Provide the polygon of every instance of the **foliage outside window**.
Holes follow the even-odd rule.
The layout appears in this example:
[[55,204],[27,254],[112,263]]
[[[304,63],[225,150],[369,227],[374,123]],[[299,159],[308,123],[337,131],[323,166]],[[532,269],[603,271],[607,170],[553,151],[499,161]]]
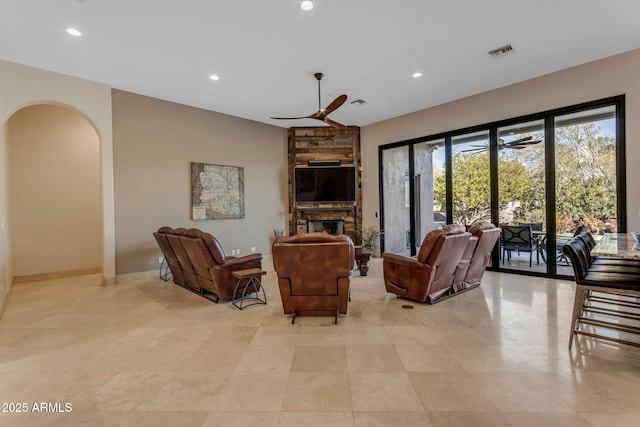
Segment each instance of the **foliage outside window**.
[[[616,140],[593,121],[580,124],[556,128],[555,160],[556,164],[556,228],[558,233],[572,232],[580,224],[586,224],[592,232],[616,231]],[[500,173],[499,208],[500,218],[511,218],[514,223],[543,222],[545,201],[545,175],[544,143],[500,154],[498,165]],[[470,153],[460,152],[452,158],[455,178],[453,188],[453,217],[462,223],[469,224],[479,221],[490,221],[490,184],[488,175],[489,152]],[[445,174],[439,174],[434,177],[434,205],[446,206]],[[542,138],[542,132],[533,132],[534,138]]]

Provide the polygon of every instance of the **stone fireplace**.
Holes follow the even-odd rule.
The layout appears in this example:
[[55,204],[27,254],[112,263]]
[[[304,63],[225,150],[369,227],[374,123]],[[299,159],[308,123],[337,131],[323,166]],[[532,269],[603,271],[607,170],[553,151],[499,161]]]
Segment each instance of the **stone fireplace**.
[[[362,210],[360,146],[360,128],[356,126],[348,126],[344,128],[336,128],[328,126],[321,127],[293,127],[288,130],[288,189],[289,209],[288,226],[290,235],[308,232],[325,232],[333,234],[344,234],[350,237],[355,244],[360,244],[362,231]],[[355,168],[356,178],[355,199],[351,201],[332,201],[328,200],[300,201],[296,200],[296,190],[295,177],[297,168],[303,168],[312,166],[326,165],[350,166]]]
[[329,234],[336,235],[344,234],[344,220],[307,220],[307,232],[311,233],[316,232],[325,232]]

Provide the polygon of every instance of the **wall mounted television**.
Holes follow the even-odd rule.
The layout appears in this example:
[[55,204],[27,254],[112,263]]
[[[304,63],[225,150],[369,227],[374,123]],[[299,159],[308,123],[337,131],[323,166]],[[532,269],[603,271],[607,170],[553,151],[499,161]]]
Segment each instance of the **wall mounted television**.
[[356,200],[356,172],[354,166],[340,166],[338,167],[299,167],[295,169],[295,198],[296,202],[352,202]]

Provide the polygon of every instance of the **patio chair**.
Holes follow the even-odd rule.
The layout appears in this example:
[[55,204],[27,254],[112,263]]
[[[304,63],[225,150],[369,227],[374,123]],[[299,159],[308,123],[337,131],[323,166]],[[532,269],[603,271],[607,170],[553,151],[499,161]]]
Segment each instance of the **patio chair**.
[[503,237],[502,246],[502,258],[503,264],[511,259],[511,253],[515,251],[519,254],[522,252],[529,252],[529,267],[532,267],[532,255],[535,251],[537,255],[537,262],[539,265],[539,253],[537,247],[537,243],[531,234],[531,225],[526,225],[522,226],[502,226]]
[[537,260],[541,256],[544,263],[546,263],[546,257],[545,253],[546,249],[545,234],[543,227],[543,223],[538,222],[536,223],[520,223],[517,225],[524,226],[530,226],[531,230],[532,238],[536,246],[537,253]]
[[[563,251],[564,246],[571,238],[561,238],[556,240],[556,249],[558,253],[556,260],[558,262],[563,262],[567,265],[570,265],[570,260]],[[588,226],[584,225],[579,225],[575,231],[572,237],[575,237],[585,232],[588,232]]]

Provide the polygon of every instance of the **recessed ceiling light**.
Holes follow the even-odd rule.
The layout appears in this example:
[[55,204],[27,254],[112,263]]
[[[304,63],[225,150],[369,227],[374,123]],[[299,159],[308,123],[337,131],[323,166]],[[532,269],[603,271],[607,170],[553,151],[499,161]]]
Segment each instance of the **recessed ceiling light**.
[[300,5],[301,8],[306,11],[310,11],[314,6],[312,2],[313,1],[306,0],[304,1],[302,1]]
[[80,37],[82,35],[80,31],[74,28],[67,28],[66,31],[68,34],[76,37]]
[[415,72],[412,76],[414,78],[420,78],[422,75],[423,74],[419,72]]
[[219,80],[219,76],[215,75],[210,75],[209,78],[214,81],[215,81]]

